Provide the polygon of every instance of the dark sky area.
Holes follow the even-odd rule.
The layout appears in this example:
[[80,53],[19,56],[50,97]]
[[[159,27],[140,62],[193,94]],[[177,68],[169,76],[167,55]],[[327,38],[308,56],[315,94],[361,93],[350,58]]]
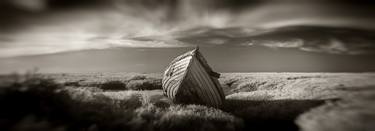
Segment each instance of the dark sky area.
[[375,55],[375,2],[368,0],[225,0],[0,0],[0,73],[9,73],[15,71],[23,71],[37,67],[43,72],[161,72],[173,57],[188,50],[197,45],[203,47],[203,53],[214,68],[221,72],[259,72],[263,71],[278,72],[358,72],[375,71],[375,63],[372,59]]

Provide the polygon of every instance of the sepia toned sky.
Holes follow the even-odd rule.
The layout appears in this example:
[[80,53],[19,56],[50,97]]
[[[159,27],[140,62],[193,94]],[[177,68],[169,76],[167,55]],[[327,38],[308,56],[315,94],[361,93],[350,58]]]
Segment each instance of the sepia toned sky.
[[[290,50],[297,50],[298,54],[307,54],[305,57],[319,55],[335,56],[335,59],[350,63],[354,60],[348,57],[358,57],[361,61],[349,69],[333,69],[324,67],[333,66],[323,57],[313,57],[324,63],[321,69],[317,64],[310,66],[301,64],[296,71],[354,71],[364,65],[369,65],[366,58],[375,53],[374,34],[375,29],[374,2],[365,0],[354,1],[348,0],[0,0],[0,52],[1,72],[37,67],[54,68],[47,72],[73,72],[80,71],[72,67],[68,68],[62,67],[58,68],[49,60],[36,62],[30,61],[22,63],[19,59],[26,57],[35,57],[40,56],[47,57],[57,56],[55,53],[84,52],[91,52],[86,50],[110,50],[116,48],[132,48],[136,49],[149,48],[165,50],[180,48],[186,50],[197,45],[206,47],[213,54],[221,54],[223,47],[235,49],[239,46],[250,50],[243,50],[243,56],[248,56],[250,51],[260,48],[271,56],[274,49],[286,57]],[[238,67],[239,63],[235,63],[221,67],[220,71],[293,71],[291,65],[306,62],[304,57],[288,63],[280,62],[263,63],[264,67],[268,64],[280,64],[283,68],[261,68],[262,63],[257,70],[248,63],[243,67]],[[133,65],[139,59],[144,59],[126,51],[121,53],[129,55],[134,60],[124,63],[115,63],[119,65]],[[160,51],[169,58],[158,58],[159,61],[166,62],[181,52],[167,53],[169,51]],[[163,69],[149,69],[145,67],[140,69],[130,68],[126,71],[135,71],[158,72]],[[92,67],[91,71],[104,71],[106,67],[111,68],[110,64],[105,67]],[[260,59],[276,60],[275,58],[267,57],[258,54]],[[31,65],[14,68],[15,63],[22,65]],[[373,71],[371,67],[360,71]],[[137,63],[144,64],[141,60]],[[214,64],[220,64],[217,60]],[[156,62],[162,67],[162,63]],[[147,52],[143,52],[147,57]],[[86,59],[90,59],[89,54]]]

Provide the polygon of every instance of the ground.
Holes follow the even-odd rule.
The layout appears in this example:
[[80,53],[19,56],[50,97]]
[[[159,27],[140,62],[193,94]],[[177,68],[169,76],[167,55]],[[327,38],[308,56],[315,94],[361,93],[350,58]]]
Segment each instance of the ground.
[[2,105],[0,112],[0,127],[5,130],[140,130],[269,130],[273,129],[284,130],[325,131],[354,131],[359,130],[370,131],[375,129],[375,73],[223,73],[219,80],[226,95],[226,101],[222,108],[218,109],[199,105],[176,105],[163,95],[161,88],[161,74],[115,73],[92,73],[90,74],[43,74],[11,75],[1,76],[0,101]]

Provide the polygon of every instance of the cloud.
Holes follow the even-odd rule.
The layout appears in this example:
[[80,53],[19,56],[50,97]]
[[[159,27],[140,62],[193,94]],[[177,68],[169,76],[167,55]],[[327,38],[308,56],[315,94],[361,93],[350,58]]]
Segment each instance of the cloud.
[[[276,49],[295,48],[304,51],[320,53],[341,54],[355,55],[364,54],[370,54],[375,53],[375,41],[374,30],[367,30],[351,28],[316,26],[287,26],[289,27],[284,27],[268,29],[248,30],[245,28],[225,28],[217,29],[213,28],[192,30],[182,32],[186,35],[177,35],[176,37],[169,38],[192,44],[197,44],[201,46],[243,46],[247,47],[258,46],[262,46]],[[155,39],[162,40],[160,37],[155,36],[147,39]],[[180,32],[176,33],[180,34]]]
[[299,49],[304,51],[313,52],[323,53],[338,54],[358,55],[365,54],[373,54],[375,50],[375,45],[371,43],[367,43],[366,46],[363,46],[363,44],[354,43],[348,42],[344,42],[336,38],[332,38],[327,42],[326,42],[319,44],[311,44],[308,46],[300,46]]
[[370,54],[375,53],[375,46],[373,43],[369,43],[365,44],[367,46],[361,45],[357,45],[357,43],[347,42],[345,42],[339,39],[335,38],[329,38],[328,41],[319,41],[321,42],[306,40],[308,39],[294,39],[283,41],[272,40],[262,41],[254,41],[250,43],[246,44],[242,44],[242,46],[263,46],[276,49],[291,48],[293,48],[298,49],[303,51],[320,53],[339,54],[355,55],[366,54]]
[[[271,40],[265,41],[258,41],[254,42],[257,43],[263,46],[264,46],[272,48],[299,48],[303,46],[304,45],[304,41],[301,39],[290,39],[292,40],[284,41],[275,41]],[[255,44],[250,44],[253,45]]]
[[[367,28],[375,28],[374,19],[371,12],[375,10],[365,4],[359,5],[323,3],[307,1],[299,2],[289,2],[245,0],[157,0],[83,0],[18,0],[14,1],[6,0],[5,5],[13,5],[9,7],[17,7],[10,13],[0,13],[0,24],[5,25],[0,31],[0,57],[6,57],[23,55],[53,53],[64,51],[91,49],[101,49],[117,47],[141,47],[158,48],[191,46],[191,43],[181,42],[180,37],[187,38],[204,30],[189,34],[183,33],[175,33],[193,29],[205,28],[209,30],[214,29],[225,29],[216,32],[217,38],[202,39],[201,43],[224,45],[232,40],[251,35],[264,33],[258,29],[266,29],[270,31],[275,28],[298,25],[310,25]],[[275,48],[296,48],[303,45],[303,50],[314,50],[303,40],[297,38],[286,41],[257,41],[265,46]],[[328,45],[319,48],[327,48],[326,52],[347,52],[338,43],[346,43],[339,40],[336,44]],[[133,38],[158,36],[159,37],[148,41]],[[2,7],[0,11],[5,12],[10,10]],[[244,43],[251,44],[247,38]],[[226,30],[233,27],[234,31]],[[236,31],[239,27],[243,31]],[[8,18],[11,13],[13,18]],[[5,6],[0,3],[0,7]]]
[[36,12],[44,10],[47,8],[47,4],[46,0],[12,0],[8,2],[10,2],[10,3],[18,8],[24,9],[28,11]]

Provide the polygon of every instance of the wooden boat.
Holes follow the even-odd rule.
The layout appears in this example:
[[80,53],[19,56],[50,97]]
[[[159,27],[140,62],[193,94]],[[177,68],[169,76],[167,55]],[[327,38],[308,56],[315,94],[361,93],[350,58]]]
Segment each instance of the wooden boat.
[[225,97],[222,89],[218,81],[220,75],[212,70],[209,66],[197,47],[197,48],[193,50],[179,56],[172,61],[165,71],[163,76],[162,83],[164,94],[171,99],[176,103],[187,104],[197,104],[209,106],[214,107],[219,107],[224,103]]

